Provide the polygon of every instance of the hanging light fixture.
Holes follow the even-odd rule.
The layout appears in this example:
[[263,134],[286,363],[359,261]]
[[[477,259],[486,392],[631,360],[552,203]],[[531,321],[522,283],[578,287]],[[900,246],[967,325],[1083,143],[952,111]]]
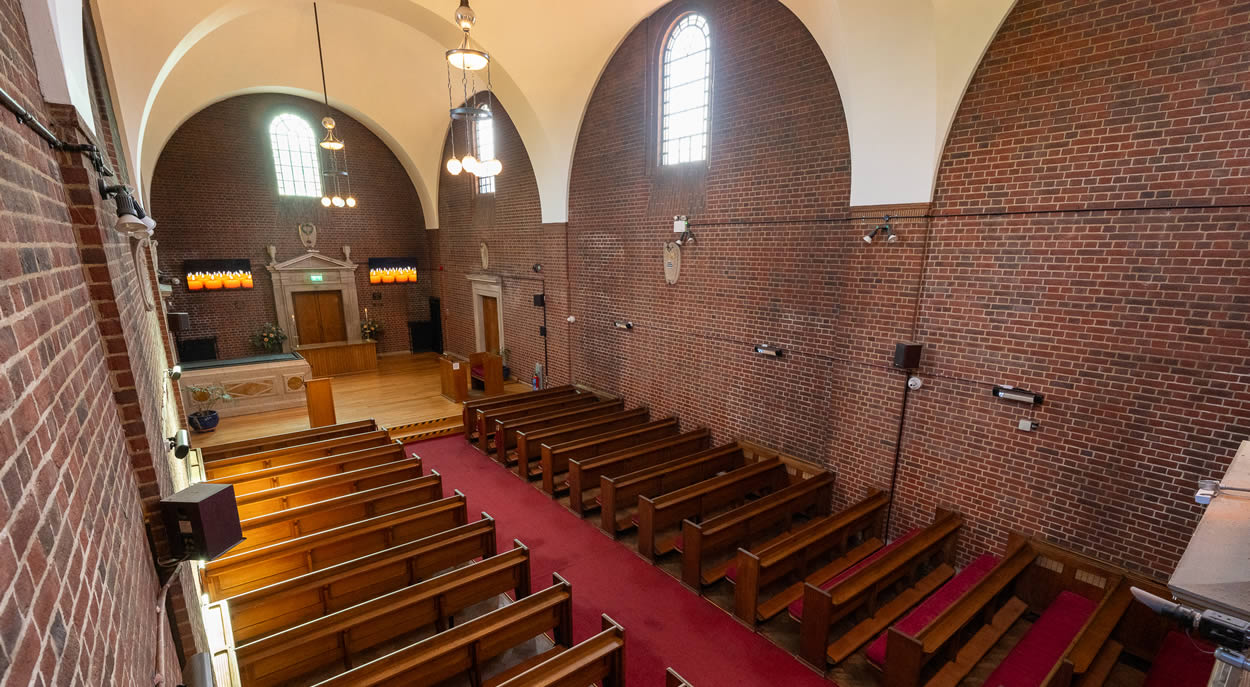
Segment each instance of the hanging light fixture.
[[[356,200],[351,192],[349,175],[347,169],[345,142],[335,134],[336,122],[329,113],[328,96],[317,5],[314,1],[314,19],[317,39],[321,78],[323,87],[323,101],[328,114],[320,120],[327,133],[319,145],[327,152],[328,162],[323,172],[323,177],[333,180],[333,194],[331,197],[328,180],[323,185],[323,196],[321,200],[322,207],[356,207]],[[347,195],[345,199],[342,195],[342,185],[347,186]]]
[[[472,126],[476,121],[492,119],[493,91],[490,72],[491,57],[485,52],[471,47],[469,34],[476,20],[475,14],[469,5],[469,0],[460,0],[460,4],[455,13],[454,18],[457,25],[463,32],[464,36],[459,46],[446,52],[448,78],[449,110],[451,121],[451,156],[446,163],[446,170],[453,176],[465,171],[476,176],[494,176],[502,172],[502,163],[496,159],[479,161],[472,153],[476,127]],[[471,151],[458,159],[455,150],[455,133],[457,121],[464,121],[467,128],[466,137]],[[476,97],[477,91],[475,73],[484,69],[486,73],[485,87],[488,103],[481,108],[471,101],[471,96]],[[461,71],[462,105],[456,106],[453,95],[452,72],[453,67]]]

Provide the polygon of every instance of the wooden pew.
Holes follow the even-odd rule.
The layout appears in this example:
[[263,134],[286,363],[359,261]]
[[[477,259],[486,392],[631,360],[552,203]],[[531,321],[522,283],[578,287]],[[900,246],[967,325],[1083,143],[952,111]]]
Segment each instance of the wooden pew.
[[[959,514],[939,509],[932,525],[904,535],[851,568],[825,582],[805,582],[803,599],[790,606],[791,617],[800,616],[800,658],[821,669],[829,661],[839,663],[952,576],[955,548],[962,519]],[[831,643],[831,633],[833,624],[861,610],[869,616]],[[888,602],[882,598],[890,590],[899,590]]]
[[679,675],[671,666],[666,672],[666,680],[665,687],[693,687],[693,685]]
[[600,402],[600,398],[592,394],[583,393],[569,396],[551,398],[519,404],[506,406],[502,408],[478,409],[476,413],[480,439],[477,446],[483,453],[489,454],[493,451],[494,428],[497,421],[521,418],[549,413],[560,410],[588,405]]
[[643,407],[596,417],[584,420],[541,429],[522,430],[517,432],[517,447],[516,454],[518,475],[533,479],[541,476],[541,444],[546,443],[555,445],[644,424],[650,421],[649,409]]
[[253,471],[212,478],[206,481],[213,484],[233,484],[237,495],[244,495],[285,485],[294,484],[332,475],[403,460],[406,456],[403,445],[396,442],[375,447],[334,454],[294,463],[287,463]]
[[624,407],[624,401],[619,399],[611,399],[572,408],[563,408],[547,413],[543,413],[505,420],[496,420],[494,427],[495,436],[493,450],[498,461],[508,464],[508,452],[517,446],[517,431],[524,429],[541,429],[594,418],[621,411]]
[[613,476],[632,472],[707,449],[711,444],[711,431],[705,428],[695,430],[645,443],[616,451],[591,457],[568,460],[568,480],[571,510],[583,517],[590,506],[596,505],[592,499],[599,488],[601,476]]
[[654,562],[658,556],[673,550],[677,547],[678,534],[660,541],[659,535],[667,529],[678,527],[685,518],[701,519],[743,503],[750,494],[763,494],[783,488],[789,483],[789,476],[783,463],[775,458],[747,465],[719,476],[655,497],[640,496],[638,510],[638,551],[646,558]]
[[454,496],[316,533],[228,555],[208,563],[202,572],[204,589],[214,601],[372,553],[464,524],[467,519],[465,497],[457,491]]
[[830,513],[833,494],[834,474],[826,472],[792,484],[721,515],[698,522],[687,519],[682,522],[683,583],[700,593],[703,586],[717,582],[724,577],[733,557],[718,564],[711,562],[717,557],[770,535],[789,532],[797,518],[826,516]]
[[[810,575],[817,581],[836,575],[854,565],[883,546],[885,517],[890,498],[881,490],[871,490],[865,499],[836,514],[817,519],[787,536],[749,549],[739,548],[734,565],[726,573],[735,584],[735,616],[752,626],[775,617],[803,595],[805,579]],[[798,581],[766,597],[764,591],[771,585],[795,576]],[[832,558],[831,563],[816,569],[819,562],[826,558]]]
[[614,536],[635,526],[630,514],[640,496],[652,497],[708,479],[720,473],[729,471],[743,466],[747,460],[739,444],[733,443],[688,455],[637,471],[615,476],[600,475],[600,490],[596,500],[600,506],[600,528]]
[[[1008,540],[1007,551],[992,571],[915,635],[907,635],[892,626],[887,637],[887,660],[884,667],[883,684],[892,686],[955,685],[968,675],[1020,617],[1028,611],[1041,614],[1065,592],[1091,599],[1104,608],[1124,577],[1119,571],[1076,553],[1013,533]],[[1098,617],[1095,610],[1090,619]]]
[[584,687],[593,684],[603,687],[625,687],[624,659],[625,639],[624,629],[604,613],[601,618],[602,632],[510,679],[499,683],[499,687]]
[[286,485],[235,497],[240,519],[247,519],[352,493],[417,478],[423,476],[420,459],[410,458],[294,484]]
[[[567,581],[555,573],[553,586],[424,640],[347,671],[320,683],[317,687],[370,687],[376,685],[416,687],[431,687],[451,678],[467,674],[470,684],[491,687],[492,683],[483,681],[482,668],[484,663],[512,648],[541,634],[551,632],[557,647],[551,655],[572,646],[572,590]],[[496,676],[508,679],[517,668],[527,669],[547,658],[548,654],[540,655]]]
[[559,444],[543,443],[541,447],[541,469],[543,477],[543,491],[554,496],[564,485],[557,482],[557,476],[567,472],[569,461],[588,458],[674,435],[679,433],[679,423],[676,417],[663,419],[603,433]]
[[369,419],[330,425],[281,434],[265,436],[200,448],[201,460],[205,464],[226,458],[247,454],[255,453],[355,434],[369,433],[378,429],[375,420]]
[[306,622],[236,647],[236,654],[243,683],[251,687],[269,687],[323,670],[329,665],[338,664],[349,670],[360,653],[431,625],[442,633],[457,614],[473,605],[510,592],[517,600],[528,596],[530,591],[530,551],[514,539],[514,549]]
[[241,526],[245,539],[231,551],[237,552],[367,519],[379,515],[430,502],[442,498],[441,478],[435,470],[431,475],[336,497],[243,520]]
[[428,536],[229,597],[222,602],[227,609],[235,645],[242,645],[406,587],[451,568],[479,558],[488,559],[496,554],[496,531],[493,519],[484,512],[480,520],[432,534]]
[[463,429],[466,440],[472,442],[477,440],[476,410],[480,408],[500,407],[539,400],[552,397],[576,394],[580,391],[571,385],[566,385],[542,390],[529,391],[484,398],[467,400],[462,403],[462,415]]
[[204,465],[206,478],[211,480],[304,461],[367,448],[385,446],[392,443],[385,430],[376,430],[371,432],[343,436],[306,443],[220,459]]
[[498,354],[489,352],[470,353],[469,366],[470,379],[483,383],[483,395],[488,396],[497,396],[503,393],[504,385],[502,357]]

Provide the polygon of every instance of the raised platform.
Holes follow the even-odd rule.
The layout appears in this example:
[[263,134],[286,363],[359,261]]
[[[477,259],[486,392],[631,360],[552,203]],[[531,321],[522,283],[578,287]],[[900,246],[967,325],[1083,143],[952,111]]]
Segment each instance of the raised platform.
[[304,381],[312,376],[311,368],[303,358],[294,353],[280,353],[227,360],[202,361],[184,364],[180,384],[185,408],[190,412],[194,407],[191,397],[191,386],[221,385],[234,400],[217,406],[218,415],[225,418],[292,408],[304,409],[306,402]]

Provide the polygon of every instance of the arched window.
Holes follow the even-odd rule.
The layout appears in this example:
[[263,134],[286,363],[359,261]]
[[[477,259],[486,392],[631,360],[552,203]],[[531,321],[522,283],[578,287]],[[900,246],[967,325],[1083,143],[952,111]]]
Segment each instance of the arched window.
[[[480,119],[475,121],[476,157],[479,161],[495,160],[495,154],[493,117],[488,119]],[[478,193],[495,193],[495,176],[478,176]],[[490,110],[489,105],[483,105],[481,109]]]
[[286,196],[299,196],[318,197],[322,195],[317,143],[311,126],[299,116],[284,112],[273,119],[269,128],[279,194]]
[[706,19],[701,15],[690,13],[681,17],[674,26],[665,43],[662,58],[661,125],[661,164],[668,165],[705,160],[707,156],[710,110],[711,67],[710,62],[710,32]]

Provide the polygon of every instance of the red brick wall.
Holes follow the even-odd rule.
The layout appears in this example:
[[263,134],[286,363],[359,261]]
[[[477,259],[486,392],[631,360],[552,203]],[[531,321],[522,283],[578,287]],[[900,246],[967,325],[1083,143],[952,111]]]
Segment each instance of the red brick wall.
[[[444,318],[444,349],[464,356],[477,350],[474,323],[474,305],[469,274],[490,274],[501,279],[504,348],[509,349],[512,375],[521,381],[529,382],[536,363],[548,364],[548,384],[568,382],[568,312],[565,255],[565,225],[542,224],[536,178],[523,144],[503,104],[493,101],[496,157],[504,163],[503,173],[496,177],[496,193],[478,195],[476,177],[464,172],[454,177],[444,170],[440,183],[440,230],[435,233],[440,270],[437,274]],[[546,350],[538,329],[543,325],[543,308],[534,306],[533,295],[545,293],[549,339]],[[456,154],[462,157],[468,151],[467,128],[456,123]],[[489,267],[482,269],[480,243],[488,244]],[[444,150],[444,160],[451,156],[450,135]],[[532,271],[535,264],[542,264],[542,272]]]
[[[710,426],[721,441],[741,435],[812,459],[825,459],[832,449],[828,407],[837,376],[833,372],[849,353],[839,346],[840,288],[844,229],[824,220],[845,217],[849,192],[849,146],[836,85],[819,48],[798,19],[775,0],[712,2],[704,9],[712,30],[713,72],[712,131],[703,210],[692,214],[696,242],[683,250],[680,282],[667,286],[663,273],[663,243],[673,240],[672,213],[653,209],[652,196],[666,193],[667,178],[654,174],[649,91],[656,83],[648,76],[668,25],[686,5],[670,5],[634,29],[607,66],[585,112],[575,156],[570,190],[569,252],[572,311],[578,318],[572,333],[574,379],[652,406],[656,414],[678,414],[686,427]],[[783,360],[766,359],[752,352],[759,343],[779,344],[787,353]],[[632,332],[611,327],[618,319],[633,321]]]
[[[956,503],[971,519],[965,539],[975,549],[998,544],[1006,527],[1025,529],[1132,568],[1160,574],[1172,570],[1201,511],[1191,500],[1197,478],[1220,475],[1250,427],[1250,399],[1244,392],[1250,336],[1246,322],[1250,233],[1243,206],[1250,200],[1250,128],[1247,123],[1250,9],[1217,2],[1190,3],[1184,9],[1148,2],[1049,3],[1033,0],[1017,4],[974,77],[950,135],[937,184],[932,243],[925,272],[920,331],[927,348],[924,374],[931,384],[911,398],[900,498],[907,523],[938,503]],[[1013,384],[1046,394],[1045,404],[1035,410],[990,398],[991,383]],[[1041,428],[1031,435],[1014,429],[1018,418],[1036,418]]]
[[[266,245],[276,245],[279,262],[304,253],[296,228],[302,221],[318,225],[317,251],[341,259],[341,245],[351,245],[353,261],[361,265],[356,272],[359,306],[384,325],[379,352],[409,350],[407,321],[428,319],[428,300],[432,287],[424,220],[419,199],[403,167],[386,145],[363,125],[340,113],[334,113],[340,137],[345,140],[353,193],[360,203],[355,209],[322,208],[318,198],[278,196],[268,130],[273,115],[292,110],[306,119],[320,139],[324,107],[314,101],[274,93],[238,96],[215,104],[194,115],[177,130],[161,153],[152,180],[152,213],[160,224],[160,253],[164,272],[183,277],[182,261],[205,258],[250,258],[255,287],[251,291],[191,293],[182,282],[174,288],[172,307],[191,313],[192,327],[183,338],[217,335],[219,358],[255,355],[249,336],[276,318]],[[419,261],[418,285],[368,285],[369,257],[414,257]],[[280,323],[290,336],[293,324]]]
[[[109,272],[120,259],[119,242],[97,224],[95,248],[88,240],[94,195],[73,188],[90,180],[79,155],[53,154],[32,131],[5,116],[0,123],[0,340],[4,374],[0,376],[0,481],[0,523],[0,668],[6,684],[138,684],[151,680],[158,633],[168,632],[153,613],[158,587],[143,524],[144,517],[136,474],[154,462],[149,441],[161,429],[146,422],[152,415],[151,380],[135,381],[107,359],[117,341],[103,341],[115,327],[136,327],[116,339],[136,343],[143,335],[129,295],[120,293],[110,305],[88,281],[112,282]],[[20,2],[0,0],[0,85],[43,121],[54,122],[59,135],[76,136],[79,126],[42,103]],[[157,347],[139,351],[129,368],[136,379],[151,371]],[[172,650],[165,665],[167,678],[179,679]]]

